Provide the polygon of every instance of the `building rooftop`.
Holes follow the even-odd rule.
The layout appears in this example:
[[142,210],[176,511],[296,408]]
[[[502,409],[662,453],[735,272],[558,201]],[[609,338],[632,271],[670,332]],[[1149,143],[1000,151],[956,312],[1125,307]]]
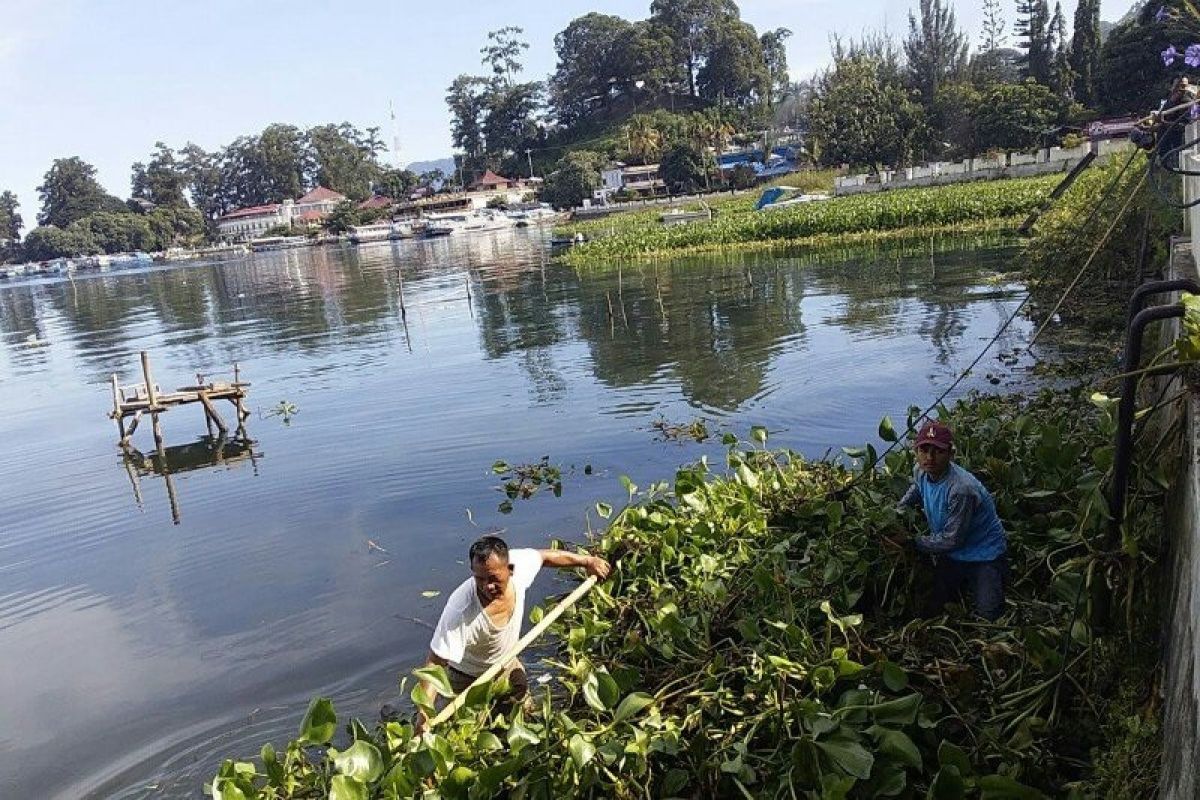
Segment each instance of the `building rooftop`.
[[281,204],[268,204],[237,209],[220,217],[218,221],[222,221],[246,217],[277,214]]
[[296,201],[297,204],[303,204],[333,201],[343,201],[347,199],[344,195],[322,186],[318,186],[307,193]]

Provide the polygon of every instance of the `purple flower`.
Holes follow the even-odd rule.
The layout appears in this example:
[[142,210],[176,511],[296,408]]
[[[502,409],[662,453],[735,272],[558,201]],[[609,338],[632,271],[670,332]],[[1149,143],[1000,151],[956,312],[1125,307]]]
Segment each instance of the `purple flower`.
[[1193,103],[1189,111],[1189,118],[1194,121],[1195,120],[1200,119],[1200,105]]
[[1192,68],[1200,68],[1200,43],[1195,43],[1187,47],[1184,58],[1185,64]]
[[1165,66],[1170,66],[1179,58],[1180,54],[1178,50],[1171,44],[1167,49],[1163,50],[1161,54],[1162,59]]
[[1160,6],[1154,18],[1156,22],[1161,23],[1168,19],[1170,15],[1165,6]]

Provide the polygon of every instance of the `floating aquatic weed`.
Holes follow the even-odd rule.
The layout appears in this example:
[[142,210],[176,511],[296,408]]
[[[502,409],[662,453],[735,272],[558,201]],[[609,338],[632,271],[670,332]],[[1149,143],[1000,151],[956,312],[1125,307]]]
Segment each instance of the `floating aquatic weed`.
[[507,498],[499,504],[498,509],[501,513],[512,513],[514,500],[531,499],[541,488],[546,487],[550,489],[556,498],[562,495],[562,471],[560,467],[549,463],[549,456],[543,456],[538,462],[525,464],[511,465],[501,460],[496,461],[492,466],[492,472],[500,477],[504,482],[499,488]]

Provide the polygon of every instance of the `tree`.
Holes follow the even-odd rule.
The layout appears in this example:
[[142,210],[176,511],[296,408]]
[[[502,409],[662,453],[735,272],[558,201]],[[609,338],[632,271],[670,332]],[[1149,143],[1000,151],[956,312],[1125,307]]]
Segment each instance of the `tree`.
[[484,96],[485,113],[482,126],[485,148],[490,164],[494,164],[506,155],[520,151],[527,140],[535,137],[537,129],[533,116],[541,104],[542,86],[540,82],[518,83],[504,83],[496,82]]
[[811,144],[820,149],[822,161],[829,165],[848,164],[879,168],[882,164],[899,165],[911,161],[924,128],[924,113],[920,105],[911,100],[900,79],[898,68],[881,42],[869,42],[845,48],[835,42],[834,65],[818,78],[810,108]]
[[1050,15],[1047,0],[1017,0],[1018,20],[1015,27],[1015,31],[1020,41],[1019,46],[1024,52],[1022,65],[1026,76],[1044,85],[1050,85],[1054,54],[1050,33]]
[[993,83],[1014,83],[1022,81],[1022,68],[1023,55],[1019,50],[1002,47],[993,50],[977,53],[972,56],[969,68],[971,78],[977,87],[983,88]]
[[1101,47],[1100,24],[1100,0],[1079,0],[1074,17],[1073,34],[1070,47],[1070,64],[1075,75],[1074,98],[1087,106],[1094,106],[1097,101],[1097,87],[1096,83],[1099,71]]
[[485,91],[488,81],[479,77],[462,74],[455,79],[447,90],[446,100],[451,113],[451,140],[453,145],[464,151],[464,169],[470,172],[478,170],[482,165],[485,153],[485,146],[483,128],[483,118],[485,107]]
[[[1196,41],[1196,35],[1186,22],[1192,16],[1188,9],[1194,7],[1189,0],[1167,0],[1163,3],[1147,3],[1119,23],[1111,32],[1102,44],[1098,78],[1096,82],[1098,103],[1105,112],[1112,114],[1124,113],[1143,114],[1156,107],[1159,99],[1166,96],[1174,76],[1171,70],[1165,69],[1160,54],[1169,46],[1178,46]],[[1160,20],[1155,18],[1160,7],[1167,11]]]
[[107,194],[95,178],[96,168],[77,157],[56,159],[38,189],[42,210],[37,219],[40,225],[52,225],[63,228],[91,213],[104,210],[118,212],[126,210],[124,204],[117,198]]
[[600,168],[604,159],[600,153],[584,150],[575,150],[568,153],[558,161],[554,170],[547,177],[542,190],[542,199],[558,208],[571,208],[579,206],[585,198],[590,198],[593,192],[600,184]]
[[972,83],[960,81],[942,84],[935,95],[930,111],[930,123],[943,143],[950,144],[950,152],[959,157],[974,157],[979,151],[977,117],[982,94]]
[[705,186],[714,166],[713,160],[706,150],[693,142],[678,142],[668,147],[660,163],[659,173],[672,193],[687,193],[697,191]]
[[1056,2],[1055,9],[1049,30],[1049,36],[1053,57],[1049,85],[1056,95],[1068,101],[1073,98],[1075,76],[1071,67],[1066,32],[1066,22],[1060,2]]
[[920,20],[910,11],[909,18],[909,33],[902,46],[906,56],[909,84],[918,90],[925,104],[931,104],[938,89],[944,82],[957,79],[963,72],[967,63],[968,44],[965,34],[958,30],[954,11],[941,0],[919,0]]
[[519,58],[522,51],[529,49],[529,44],[518,38],[523,32],[522,28],[514,26],[506,26],[487,34],[489,43],[479,50],[483,56],[482,64],[490,66],[496,79],[504,78],[508,84],[513,84],[513,74],[522,70]]
[[653,120],[649,115],[639,114],[630,118],[624,129],[627,147],[630,159],[644,165],[658,159],[661,153],[664,141],[663,136],[659,129],[654,125]]
[[637,79],[633,61],[625,52],[634,31],[634,25],[621,17],[593,12],[571,21],[566,28],[555,36],[555,49],[558,59],[556,71],[550,79],[548,89],[557,119],[561,124],[569,125],[585,116],[595,101],[608,102],[610,87],[628,91],[633,90]]
[[326,219],[324,225],[332,233],[342,233],[357,225],[361,224],[361,213],[354,202],[346,201],[337,205]]
[[983,0],[982,21],[980,44],[980,50],[985,53],[992,52],[1006,45],[1006,24],[1000,4],[1000,0]]
[[225,148],[221,160],[223,194],[228,207],[244,207],[278,202],[299,197],[304,193],[306,177],[314,173],[304,132],[292,125],[273,124],[266,127],[259,136],[241,136]]
[[176,160],[174,152],[161,141],[155,143],[155,152],[145,166],[142,178],[144,183],[143,194],[137,192],[137,169],[139,165],[135,165],[134,197],[142,197],[157,206],[183,206],[187,204],[184,194],[187,178]]
[[977,142],[980,149],[1027,150],[1039,146],[1042,135],[1054,122],[1059,112],[1060,101],[1049,88],[1028,78],[1024,83],[1010,84],[995,84],[983,93],[976,111]]
[[419,183],[419,177],[409,169],[383,169],[377,179],[374,186],[374,193],[397,200],[406,200]]
[[766,75],[766,101],[768,108],[774,108],[775,104],[787,94],[790,87],[785,41],[793,35],[789,29],[781,27],[761,34],[760,43]]
[[0,250],[6,245],[10,246],[19,242],[21,237],[20,232],[24,222],[18,211],[19,203],[17,196],[11,191],[0,192]]
[[76,223],[81,229],[86,230],[100,252],[111,253],[154,250],[159,249],[159,241],[152,230],[149,222],[144,216],[130,213],[117,213],[102,211],[88,215]]
[[221,154],[211,153],[189,141],[178,153],[181,157],[180,166],[186,181],[186,187],[193,203],[206,220],[212,221],[232,208],[221,165]]
[[697,72],[703,64],[703,55],[711,27],[720,20],[738,19],[739,13],[735,0],[654,0],[651,4],[651,19],[660,23],[671,35],[675,67],[684,78],[691,96],[697,96]]
[[767,95],[770,80],[760,41],[752,26],[733,17],[719,17],[710,25],[707,33],[704,62],[696,75],[700,96],[724,106],[727,101],[740,108]]
[[373,184],[378,179],[381,169],[377,159],[384,146],[377,138],[378,128],[368,129],[364,134],[348,122],[344,122],[339,125],[327,124],[310,128],[306,133],[310,154],[310,160],[315,170],[308,183],[327,187],[357,201],[363,200],[370,196]]
[[74,257],[98,253],[99,249],[87,230],[73,224],[66,229],[53,225],[42,225],[32,230],[26,237],[22,247],[22,257],[31,261],[40,261],[63,257]]
[[208,234],[207,221],[201,211],[187,206],[174,206],[168,205],[157,207],[144,216],[155,239],[150,249],[162,250],[179,245],[195,245],[205,240]]

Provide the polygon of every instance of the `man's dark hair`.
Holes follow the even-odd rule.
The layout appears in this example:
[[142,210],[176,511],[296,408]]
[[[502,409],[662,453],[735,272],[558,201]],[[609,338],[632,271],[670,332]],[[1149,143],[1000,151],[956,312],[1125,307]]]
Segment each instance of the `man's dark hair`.
[[505,541],[496,536],[487,535],[479,539],[471,545],[469,552],[469,564],[473,564],[477,561],[485,563],[494,554],[506,562],[508,559],[509,548]]

